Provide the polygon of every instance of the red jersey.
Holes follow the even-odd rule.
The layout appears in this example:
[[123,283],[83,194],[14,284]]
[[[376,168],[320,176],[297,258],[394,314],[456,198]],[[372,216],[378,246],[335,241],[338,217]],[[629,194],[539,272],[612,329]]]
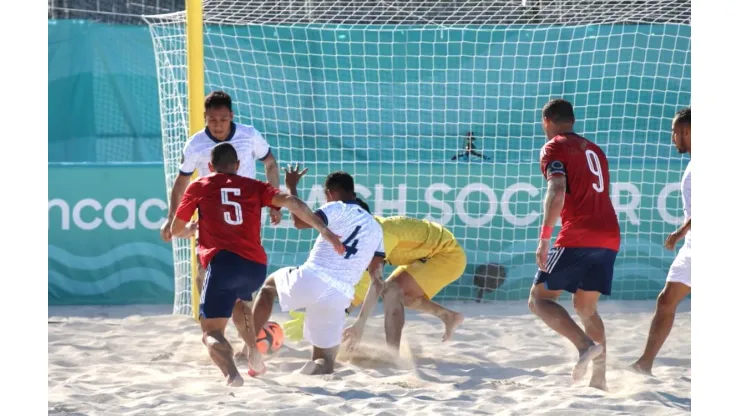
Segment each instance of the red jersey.
[[553,246],[565,247],[604,248],[618,251],[620,244],[620,229],[616,213],[611,200],[609,191],[610,179],[607,158],[599,146],[574,133],[565,133],[557,136],[548,141],[541,150],[540,167],[547,180],[556,175],[565,175],[567,183],[566,194],[563,209],[561,213],[562,227]]
[[263,207],[271,205],[273,197],[280,191],[267,183],[233,174],[215,173],[198,179],[190,184],[186,190],[176,212],[176,217],[184,221],[190,221],[195,210],[198,209],[198,251],[201,263],[205,269],[213,257],[221,250],[230,251],[248,260],[267,265],[267,256],[261,244],[261,212]]

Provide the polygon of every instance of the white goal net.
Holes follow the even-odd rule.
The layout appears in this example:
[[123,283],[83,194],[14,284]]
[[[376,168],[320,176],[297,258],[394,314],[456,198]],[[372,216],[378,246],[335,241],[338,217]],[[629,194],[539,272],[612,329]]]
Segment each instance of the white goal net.
[[[236,121],[257,126],[269,142],[280,165],[297,161],[311,169],[299,187],[300,196],[315,208],[322,203],[321,183],[328,172],[343,169],[355,175],[359,194],[377,215],[402,214],[438,222],[451,229],[468,254],[466,274],[438,295],[437,300],[475,300],[526,299],[536,268],[534,261],[544,185],[537,161],[544,139],[541,128],[541,108],[550,98],[563,97],[575,103],[578,131],[601,146],[609,156],[612,181],[611,194],[619,213],[624,239],[616,268],[612,298],[643,299],[657,295],[673,255],[662,248],[664,238],[681,220],[678,183],[688,158],[677,155],[670,142],[670,120],[678,109],[691,103],[690,4],[689,0],[585,0],[353,1],[349,0],[257,1],[203,1],[206,92],[222,88],[234,97]],[[185,12],[145,17],[151,28],[157,64],[167,187],[172,186],[188,130]],[[277,229],[264,222],[263,239],[271,269],[303,262],[316,233],[294,230],[287,216]],[[190,243],[174,242],[176,288],[175,313],[190,314]]]

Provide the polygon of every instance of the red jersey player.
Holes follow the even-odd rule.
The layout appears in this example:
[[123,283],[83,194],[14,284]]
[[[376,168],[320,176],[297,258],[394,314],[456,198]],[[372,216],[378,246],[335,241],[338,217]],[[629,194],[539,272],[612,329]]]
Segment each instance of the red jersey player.
[[[233,358],[233,349],[224,336],[225,327],[235,307],[241,305],[246,326],[245,339],[250,367],[250,376],[264,372],[264,365],[256,369],[250,364],[262,362],[256,347],[253,317],[250,307],[244,303],[252,300],[252,294],[260,289],[266,278],[267,257],[260,238],[261,210],[267,206],[275,208],[286,207],[295,215],[314,228],[341,254],[345,251],[343,244],[305,204],[296,197],[283,193],[267,183],[236,175],[239,165],[236,149],[230,144],[225,142],[213,147],[209,167],[213,174],[199,178],[188,186],[177,208],[171,231],[175,237],[191,237],[197,229],[199,234],[198,245],[199,259],[206,272],[199,308],[204,342],[213,361],[222,371],[229,385],[240,386],[243,382]],[[197,208],[200,218],[197,223],[189,222]]]
[[[590,386],[606,390],[606,349],[603,323],[597,311],[597,302],[601,294],[610,295],[614,266],[620,243],[620,228],[609,194],[610,181],[607,158],[599,146],[573,132],[575,117],[572,105],[567,100],[557,99],[547,103],[543,110],[543,125],[548,141],[541,150],[540,165],[548,183],[544,204],[544,219],[536,255],[538,269],[529,299],[529,308],[554,330],[569,339],[578,348],[579,358],[571,373],[574,382],[586,375],[590,361],[595,361]],[[574,307],[585,328],[585,332],[572,319],[567,311],[556,302],[563,290],[573,293]],[[551,234],[559,216],[562,220],[562,226],[553,248],[549,249]]]

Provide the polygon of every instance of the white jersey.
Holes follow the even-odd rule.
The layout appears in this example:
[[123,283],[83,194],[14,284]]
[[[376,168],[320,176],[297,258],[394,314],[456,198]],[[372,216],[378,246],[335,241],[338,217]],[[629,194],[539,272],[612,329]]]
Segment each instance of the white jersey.
[[[256,175],[256,159],[263,160],[270,154],[270,147],[257,129],[251,126],[236,123],[232,123],[231,134],[225,141],[233,145],[236,150],[240,163],[238,175],[254,179]],[[211,173],[208,167],[211,157],[211,151],[218,144],[222,142],[212,137],[207,128],[196,133],[189,139],[184,148],[179,172],[184,175],[191,175],[196,169],[199,177],[206,176]]]
[[[682,199],[684,210],[684,223],[691,217],[691,162],[690,160],[683,175],[681,183],[681,189]],[[691,230],[689,230],[685,236],[685,240],[684,247],[691,249]]]
[[332,245],[321,236],[317,238],[307,260],[301,268],[309,271],[317,276],[327,284],[350,299],[354,298],[354,288],[374,256],[385,257],[382,228],[372,215],[354,202],[340,202],[336,201],[325,204],[316,211],[316,215],[323,219],[329,229],[341,238],[347,248],[344,255],[337,254]]

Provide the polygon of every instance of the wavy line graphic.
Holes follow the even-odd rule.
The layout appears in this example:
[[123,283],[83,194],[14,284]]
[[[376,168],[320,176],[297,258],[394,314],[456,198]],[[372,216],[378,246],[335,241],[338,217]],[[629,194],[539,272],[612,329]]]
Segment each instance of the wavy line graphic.
[[171,266],[173,262],[172,252],[164,247],[150,243],[130,243],[115,247],[106,253],[95,256],[80,256],[72,254],[61,248],[52,245],[48,245],[48,257],[53,260],[62,264],[70,268],[82,270],[94,270],[108,267],[122,260],[133,257],[148,257],[156,259],[166,264]]
[[72,279],[53,270],[49,270],[49,286],[56,286],[68,293],[72,293],[76,295],[87,296],[100,295],[114,290],[123,284],[133,282],[151,283],[169,292],[173,291],[174,283],[171,275],[167,275],[158,270],[150,268],[132,268],[113,273],[98,280],[85,282]]

